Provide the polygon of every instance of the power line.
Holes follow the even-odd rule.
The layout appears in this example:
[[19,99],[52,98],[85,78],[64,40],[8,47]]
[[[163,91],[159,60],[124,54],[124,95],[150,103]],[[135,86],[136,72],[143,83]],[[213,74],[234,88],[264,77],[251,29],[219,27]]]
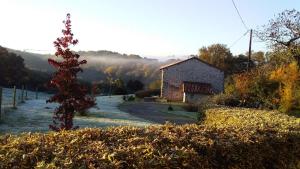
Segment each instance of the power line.
[[244,26],[246,30],[250,30],[249,29],[245,23],[236,5],[234,1],[235,0],[232,0],[232,2],[238,14],[240,19]]
[[244,34],[232,43],[229,47],[230,49],[232,47],[238,42],[245,36],[246,36],[249,31],[248,29]]

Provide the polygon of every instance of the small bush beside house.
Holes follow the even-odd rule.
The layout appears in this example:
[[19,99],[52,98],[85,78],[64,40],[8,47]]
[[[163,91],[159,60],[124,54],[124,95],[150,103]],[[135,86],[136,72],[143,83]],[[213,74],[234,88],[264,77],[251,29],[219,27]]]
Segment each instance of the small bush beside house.
[[135,92],[135,96],[138,98],[142,98],[154,96],[159,96],[160,92],[160,89],[150,89],[146,90],[143,90]]
[[199,106],[196,104],[186,104],[182,106],[184,110],[188,111],[189,112],[197,112],[199,110]]

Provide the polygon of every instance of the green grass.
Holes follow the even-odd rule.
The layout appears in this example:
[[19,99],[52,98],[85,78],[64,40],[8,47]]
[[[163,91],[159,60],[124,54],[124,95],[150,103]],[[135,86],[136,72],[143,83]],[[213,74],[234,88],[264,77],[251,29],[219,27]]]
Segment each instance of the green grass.
[[[169,111],[167,108],[167,107],[164,109],[157,109],[157,111],[161,112],[163,115],[163,113],[167,113],[174,116],[179,117],[183,117],[192,119],[197,120],[198,113],[196,112],[189,112],[185,110],[184,110],[183,106],[188,104],[184,103],[172,102],[154,102],[157,104],[164,105],[166,106],[171,105],[173,109],[173,111]],[[139,103],[141,101],[126,101],[128,102],[123,102],[122,105],[130,105]],[[121,106],[120,104],[119,107]]]
[[183,106],[187,106],[188,104],[180,102],[164,102],[166,103],[162,103],[160,104],[170,105],[172,106],[174,110],[172,111],[165,110],[161,112],[166,113],[172,114],[178,116],[190,118],[196,120],[197,120],[198,112],[192,112],[186,111],[183,107]]
[[186,117],[192,119],[197,120],[197,112],[188,112],[183,110],[179,110],[183,108],[180,108],[178,111],[178,109],[174,109],[173,111],[163,111],[163,113],[166,113],[171,114],[178,117],[178,116],[182,117]]

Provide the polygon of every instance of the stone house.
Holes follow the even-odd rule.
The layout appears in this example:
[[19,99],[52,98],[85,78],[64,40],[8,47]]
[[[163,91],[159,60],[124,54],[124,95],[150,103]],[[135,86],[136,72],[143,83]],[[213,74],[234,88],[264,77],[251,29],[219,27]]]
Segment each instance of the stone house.
[[223,92],[224,88],[224,71],[223,71],[208,63],[196,57],[193,57],[188,59],[167,65],[160,68],[161,72],[161,97],[166,99],[169,101],[179,101],[191,103],[197,102],[202,96]]

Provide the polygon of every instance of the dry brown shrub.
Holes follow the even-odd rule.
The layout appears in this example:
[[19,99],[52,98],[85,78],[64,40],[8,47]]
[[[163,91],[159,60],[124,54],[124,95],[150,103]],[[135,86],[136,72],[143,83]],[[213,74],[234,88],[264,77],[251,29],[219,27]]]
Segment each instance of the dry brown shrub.
[[236,168],[298,168],[300,157],[300,138],[299,131],[289,131],[291,130],[280,131],[275,128],[269,127],[250,130],[251,129],[237,128],[232,127],[224,128],[208,127],[201,125],[188,125],[178,126],[170,124],[159,126],[151,126],[146,128],[126,127],[114,127],[106,129],[93,129],[89,128],[73,131],[63,131],[58,133],[36,134],[25,133],[19,136],[6,135],[0,138],[0,168],[81,168],[201,168]]

